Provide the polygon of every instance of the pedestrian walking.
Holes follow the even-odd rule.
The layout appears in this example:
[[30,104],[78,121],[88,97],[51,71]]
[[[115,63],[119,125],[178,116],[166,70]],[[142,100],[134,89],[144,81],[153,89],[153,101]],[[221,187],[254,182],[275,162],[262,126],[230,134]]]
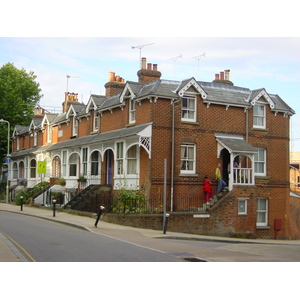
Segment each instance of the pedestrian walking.
[[221,164],[219,163],[218,162],[217,167],[215,173],[216,179],[218,182],[217,194],[219,194],[223,191],[227,184],[226,183],[222,178],[221,173],[221,169],[220,171]]
[[210,179],[206,176],[205,177],[203,185],[203,189],[205,196],[206,203],[208,203],[213,196],[212,188]]

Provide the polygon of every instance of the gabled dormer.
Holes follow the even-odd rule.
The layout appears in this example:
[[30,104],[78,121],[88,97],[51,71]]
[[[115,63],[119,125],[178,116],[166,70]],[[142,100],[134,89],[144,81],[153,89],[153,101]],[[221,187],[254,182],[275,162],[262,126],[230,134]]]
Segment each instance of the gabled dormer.
[[253,128],[260,129],[266,129],[266,118],[267,114],[266,113],[268,105],[272,111],[275,107],[275,103],[271,97],[269,95],[263,87],[262,89],[260,89],[252,90],[251,94],[249,97],[249,101],[253,108]]
[[184,80],[178,86],[175,92],[179,95],[182,100],[181,103],[181,121],[186,122],[197,122],[197,95],[201,94],[199,95],[203,98],[201,99],[206,99],[207,95],[207,94],[204,90],[192,76],[192,78]]
[[137,82],[132,82],[128,81],[125,85],[125,86],[120,96],[120,103],[121,103],[127,99],[134,99],[136,98],[138,93],[144,84]]
[[92,132],[96,133],[97,132],[99,131],[100,123],[100,116],[98,113],[97,109],[102,105],[106,98],[104,95],[98,95],[92,94],[90,97],[88,102],[85,108],[85,112],[87,116],[92,118]]

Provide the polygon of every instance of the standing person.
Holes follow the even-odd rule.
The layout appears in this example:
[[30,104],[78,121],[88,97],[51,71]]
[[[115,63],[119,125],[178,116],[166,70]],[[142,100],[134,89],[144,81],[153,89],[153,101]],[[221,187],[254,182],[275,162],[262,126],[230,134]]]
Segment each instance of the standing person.
[[213,196],[212,188],[210,179],[206,176],[205,177],[203,186],[203,190],[205,195],[206,203],[208,203]]
[[220,166],[221,166],[219,162],[217,165],[217,166],[215,174],[216,178],[217,182],[218,180],[218,185],[217,194],[220,194],[223,190],[226,185],[225,181],[223,180],[221,175]]

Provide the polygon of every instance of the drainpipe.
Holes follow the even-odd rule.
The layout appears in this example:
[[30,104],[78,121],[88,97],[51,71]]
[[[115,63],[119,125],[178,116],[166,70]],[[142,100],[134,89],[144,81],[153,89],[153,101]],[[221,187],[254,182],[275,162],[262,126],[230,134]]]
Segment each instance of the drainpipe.
[[175,116],[174,109],[174,99],[171,100],[172,110],[172,129],[171,146],[171,203],[170,210],[172,213],[173,209],[173,201],[174,195],[173,197],[174,181],[174,135],[175,129],[174,120]]
[[246,140],[248,143],[248,138],[249,130],[248,126],[249,128],[248,122],[249,124],[248,119],[248,108],[246,108]]
[[175,129],[175,110],[174,106],[179,100],[179,98],[176,102],[175,99],[173,99],[171,100],[172,110],[172,128],[171,147],[171,205],[170,209],[171,213],[173,210],[173,206],[174,192],[173,194],[174,186],[174,151]]

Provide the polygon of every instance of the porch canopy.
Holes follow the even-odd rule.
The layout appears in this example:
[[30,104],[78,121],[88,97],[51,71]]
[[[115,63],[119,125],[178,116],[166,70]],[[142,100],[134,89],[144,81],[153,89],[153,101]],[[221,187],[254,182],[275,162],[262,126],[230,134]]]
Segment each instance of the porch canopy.
[[258,152],[256,148],[244,140],[243,136],[237,135],[215,134],[215,137],[218,144],[218,157],[220,157],[220,154],[223,149],[227,149],[230,155],[228,172],[229,171],[228,177],[229,181],[229,189],[231,190],[234,184],[237,185],[254,185],[254,155]]

